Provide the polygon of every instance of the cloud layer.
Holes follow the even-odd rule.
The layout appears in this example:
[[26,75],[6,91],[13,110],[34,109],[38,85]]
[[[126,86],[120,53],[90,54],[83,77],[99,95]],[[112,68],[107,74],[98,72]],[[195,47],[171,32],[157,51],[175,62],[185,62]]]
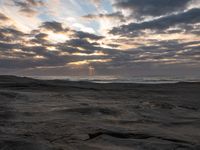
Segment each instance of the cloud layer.
[[56,0],[12,0],[4,1],[0,5],[0,73],[25,74],[31,75],[35,74],[44,75],[80,75],[87,74],[88,66],[92,65],[96,70],[99,75],[141,75],[164,75],[168,74],[172,75],[191,74],[195,74],[200,75],[199,67],[200,63],[200,16],[200,6],[193,0],[168,0],[164,1],[158,0],[107,0],[103,1],[99,0],[68,1]]

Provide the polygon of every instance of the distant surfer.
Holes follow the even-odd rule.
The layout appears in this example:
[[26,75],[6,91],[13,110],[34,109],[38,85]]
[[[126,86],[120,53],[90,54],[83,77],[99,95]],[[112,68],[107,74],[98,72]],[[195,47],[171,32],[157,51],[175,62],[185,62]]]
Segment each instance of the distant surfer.
[[94,67],[90,65],[88,68],[89,70],[89,76],[94,76],[95,74],[95,68]]

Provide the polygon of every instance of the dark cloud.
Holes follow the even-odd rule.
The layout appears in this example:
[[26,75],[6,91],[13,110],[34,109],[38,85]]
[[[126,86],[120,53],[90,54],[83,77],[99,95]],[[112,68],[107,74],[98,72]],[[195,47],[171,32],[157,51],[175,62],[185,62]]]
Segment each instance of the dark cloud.
[[36,6],[43,6],[44,4],[44,2],[40,0],[26,0],[29,5]]
[[39,0],[20,0],[22,1],[17,0],[13,0],[14,4],[20,8],[20,11],[29,16],[37,14],[37,11],[34,9],[36,8],[44,5],[44,2]]
[[193,0],[115,0],[114,6],[115,6],[122,9],[129,9],[133,11],[133,16],[140,18],[144,16],[159,16],[163,15],[170,14],[173,12],[181,11],[185,9],[186,8],[188,3],[192,1]]
[[46,39],[48,36],[48,34],[43,33],[39,33],[35,35],[34,34],[30,36],[32,37],[33,35],[34,37],[32,40],[31,38],[31,42],[36,43],[40,43],[38,44],[44,45],[48,44],[48,41]]
[[0,50],[4,50],[15,49],[16,47],[16,49],[21,47],[21,45],[19,44],[15,44],[5,43],[1,43],[0,41]]
[[[199,51],[197,49],[200,47],[193,45],[199,43],[199,41],[190,42],[184,43],[182,43],[178,41],[171,40],[171,41],[157,41],[153,44],[157,46],[142,46],[137,48],[131,49],[124,51],[119,52],[115,52],[109,55],[110,58],[112,58],[112,62],[109,62],[107,65],[112,68],[117,68],[121,69],[125,68],[128,69],[132,68],[134,70],[138,70],[134,67],[138,67],[142,69],[146,68],[142,65],[146,64],[149,67],[157,68],[158,70],[155,72],[159,72],[162,70],[161,67],[165,67],[167,65],[173,64],[173,66],[177,66],[178,67],[186,65],[186,64],[190,66],[195,64],[196,68],[198,66],[198,62],[196,61],[199,55]],[[129,71],[124,71],[127,72]]]
[[24,8],[20,10],[21,12],[26,14],[28,16],[32,16],[38,13],[36,12],[38,11],[33,10],[35,9],[28,8]]
[[17,36],[21,36],[26,35],[24,33],[16,29],[7,27],[3,27],[5,28],[0,28],[0,32],[9,34]]
[[110,54],[112,57],[112,54],[116,53],[116,49],[112,48],[105,48],[101,47],[99,43],[95,42],[89,42],[88,40],[79,38],[80,39],[72,39],[68,41],[67,41],[64,43],[60,43],[59,45],[59,49],[64,50],[71,53],[75,52],[79,52],[87,54],[91,54],[97,51],[98,51],[102,52],[106,54]]
[[[39,30],[34,30],[29,34],[25,34],[13,28],[7,28],[5,27],[0,29],[0,34],[2,35],[0,39],[0,68],[15,69],[24,69],[41,67],[56,66],[64,66],[68,63],[76,61],[81,61],[87,59],[98,59],[102,57],[98,56],[74,56],[70,54],[74,53],[78,53],[76,52],[88,54],[94,53],[96,49],[101,49],[98,44],[99,43],[93,42],[89,42],[88,39],[93,41],[98,40],[103,38],[103,37],[83,32],[71,30],[75,34],[71,37],[77,39],[72,39],[63,43],[51,44],[46,38],[48,34],[43,33]],[[61,32],[65,31],[61,24],[57,23],[44,23],[48,29],[57,32]],[[57,49],[56,51],[49,51],[48,48],[49,46],[53,47]],[[66,52],[70,55],[63,55],[62,52]],[[27,46],[28,44],[33,44],[33,46]],[[78,48],[86,49],[83,51]],[[6,36],[9,39],[5,39]],[[39,46],[34,46],[35,45],[41,45]]]
[[120,46],[120,44],[107,44],[107,46],[114,47],[116,48]]
[[[70,35],[74,37],[73,38],[89,39],[94,40],[99,40],[104,38],[105,37],[89,33],[86,32],[73,30],[69,28],[64,28],[62,24],[62,23],[54,21],[50,22],[45,22],[39,27],[41,28],[55,32],[61,32],[65,33],[69,31],[74,34]],[[38,32],[37,30],[36,32]]]
[[[17,53],[12,51],[7,51],[7,53],[2,53],[2,50],[1,52],[1,56],[7,54],[10,56],[6,58],[1,58],[0,56],[0,68],[9,68],[13,69],[16,68],[20,69],[24,68],[25,69],[38,67],[51,66],[65,65],[66,61],[67,62],[66,58],[60,56],[59,58],[58,53],[59,52],[52,52],[47,50],[45,46],[36,46],[28,47],[24,45],[21,45],[19,48],[21,51]],[[10,48],[11,50],[15,48],[15,47],[11,45],[11,46],[7,48]],[[41,59],[36,57],[39,56],[44,58]]]
[[[198,50],[199,48],[198,43],[199,45],[200,41],[186,42],[180,42],[177,40],[171,40],[167,41],[162,41],[154,42],[156,43],[154,44],[158,46],[144,46],[139,48],[139,54],[143,57],[139,57],[138,61],[139,59],[141,62],[143,58],[144,62],[145,60],[158,61],[158,62],[161,61],[161,63],[164,59],[164,61],[173,62],[171,59],[176,59],[174,60],[176,63],[180,63],[184,60],[187,60],[188,64],[190,61],[194,61],[194,59],[193,58],[198,55],[199,57],[200,55],[200,54]],[[165,51],[162,50],[165,49]]]
[[40,27],[40,28],[44,28],[44,29],[53,31],[54,32],[62,32],[70,30],[66,28],[63,28],[63,27],[62,23],[54,21],[50,22],[44,22]]
[[10,19],[5,15],[1,13],[0,14],[0,21],[3,20],[1,21],[6,21]]
[[[187,23],[189,24],[182,24],[184,23],[176,25],[168,28],[169,29],[161,30],[155,29],[153,30],[153,34],[186,34],[184,35],[189,34],[196,34],[198,36],[200,32],[200,25],[197,23],[199,22],[192,24]],[[140,32],[136,31],[134,32],[137,33],[139,34],[137,35],[145,34],[142,30]]]
[[7,27],[3,27],[1,28],[0,29],[0,35],[3,35],[1,36],[0,37],[0,41],[5,41],[9,42],[11,41],[20,40],[27,35],[22,32],[17,30],[17,29]]
[[99,45],[98,43],[94,42],[88,42],[87,40],[83,39],[72,39],[68,41],[65,43],[71,46],[76,48],[80,47],[86,50],[96,50],[97,49],[96,46]]
[[49,35],[44,33],[40,33],[36,35],[35,34],[35,38],[39,39],[43,39],[47,37]]
[[104,36],[100,36],[93,34],[80,31],[73,31],[75,32],[75,36],[82,39],[88,39],[95,40],[99,40],[104,38]]
[[131,23],[127,25],[123,25],[119,27],[113,28],[110,32],[110,33],[115,34],[120,34],[125,35],[134,33],[135,31],[138,32],[138,31],[147,29],[154,30],[164,30],[177,25],[186,24],[192,24],[199,23],[200,21],[200,9],[196,8],[195,8],[182,13],[171,15],[165,17],[161,17],[161,18],[149,21],[147,21],[139,23]]
[[99,14],[97,15],[93,14],[89,14],[82,17],[86,19],[97,20],[102,18],[106,18],[112,20],[112,19],[116,20],[120,20],[121,22],[125,22],[126,20],[126,19],[122,13],[120,12],[114,12],[116,13],[106,14]]
[[[48,30],[55,32],[59,32],[66,33],[69,31],[71,34],[71,38],[80,39],[84,39],[81,41],[87,41],[87,39],[93,40],[95,41],[100,40],[104,38],[104,36],[101,36],[89,33],[86,32],[73,30],[69,28],[64,28],[62,24],[62,23],[54,21],[50,22],[44,22],[40,27],[40,28]],[[47,36],[43,34],[39,34],[36,38],[38,38],[38,36],[40,36],[39,38],[41,39],[41,36]],[[43,37],[42,37],[43,40],[45,38]],[[35,31],[36,33],[39,31]]]
[[185,34],[189,34],[187,33],[192,34],[196,34],[197,36],[200,35],[200,24],[198,23],[196,24],[192,24],[194,25],[189,24],[181,26],[180,25],[180,29],[183,29]]
[[[130,49],[126,51],[122,51],[113,49],[105,49],[100,47],[95,44],[87,42],[86,40],[80,41],[80,39],[73,39],[66,43],[60,43],[56,44],[59,49],[59,51],[52,52],[47,50],[46,46],[36,46],[28,47],[22,44],[20,48],[23,52],[16,53],[8,51],[4,54],[2,50],[0,50],[2,56],[7,55],[14,58],[0,58],[0,68],[21,69],[33,68],[42,67],[50,67],[64,66],[68,63],[73,62],[94,59],[111,59],[112,61],[104,63],[91,62],[96,69],[100,74],[108,72],[113,73],[111,72],[118,73],[115,71],[120,70],[118,74],[127,74],[132,73],[137,74],[137,70],[139,74],[150,71],[149,74],[153,73],[157,74],[167,70],[163,69],[169,64],[174,62],[173,67],[177,66],[177,70],[182,65],[186,64],[198,63],[194,56],[199,55],[199,47],[194,45],[199,43],[199,41],[189,42],[185,43],[181,43],[177,41],[155,41],[155,46],[143,46],[134,49]],[[80,46],[86,48],[91,48],[95,47],[96,50],[100,50],[108,54],[104,56],[74,56],[70,54],[63,56],[59,54],[62,52],[67,52],[72,53],[79,52],[83,53],[90,54],[95,51],[90,51],[86,49],[80,51],[76,49]],[[1,43],[0,46],[3,49],[14,49],[18,45],[6,45]],[[34,56],[42,56],[46,59],[34,59]],[[166,50],[162,51],[164,47]]]

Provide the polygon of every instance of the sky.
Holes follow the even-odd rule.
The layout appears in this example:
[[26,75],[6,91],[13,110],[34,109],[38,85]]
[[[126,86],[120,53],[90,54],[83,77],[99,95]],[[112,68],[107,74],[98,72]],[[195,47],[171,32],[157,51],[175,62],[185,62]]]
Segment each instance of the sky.
[[93,67],[97,75],[143,76],[155,76],[153,75],[165,76],[200,75],[200,0],[0,0],[0,74],[29,75],[55,76],[76,75],[88,75],[88,68]]

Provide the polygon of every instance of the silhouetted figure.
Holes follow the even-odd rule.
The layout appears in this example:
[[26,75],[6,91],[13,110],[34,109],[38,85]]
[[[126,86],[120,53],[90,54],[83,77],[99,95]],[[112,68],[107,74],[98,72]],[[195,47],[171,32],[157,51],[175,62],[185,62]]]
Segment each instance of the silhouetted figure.
[[94,76],[95,74],[95,68],[91,66],[88,67],[89,71],[89,76]]

